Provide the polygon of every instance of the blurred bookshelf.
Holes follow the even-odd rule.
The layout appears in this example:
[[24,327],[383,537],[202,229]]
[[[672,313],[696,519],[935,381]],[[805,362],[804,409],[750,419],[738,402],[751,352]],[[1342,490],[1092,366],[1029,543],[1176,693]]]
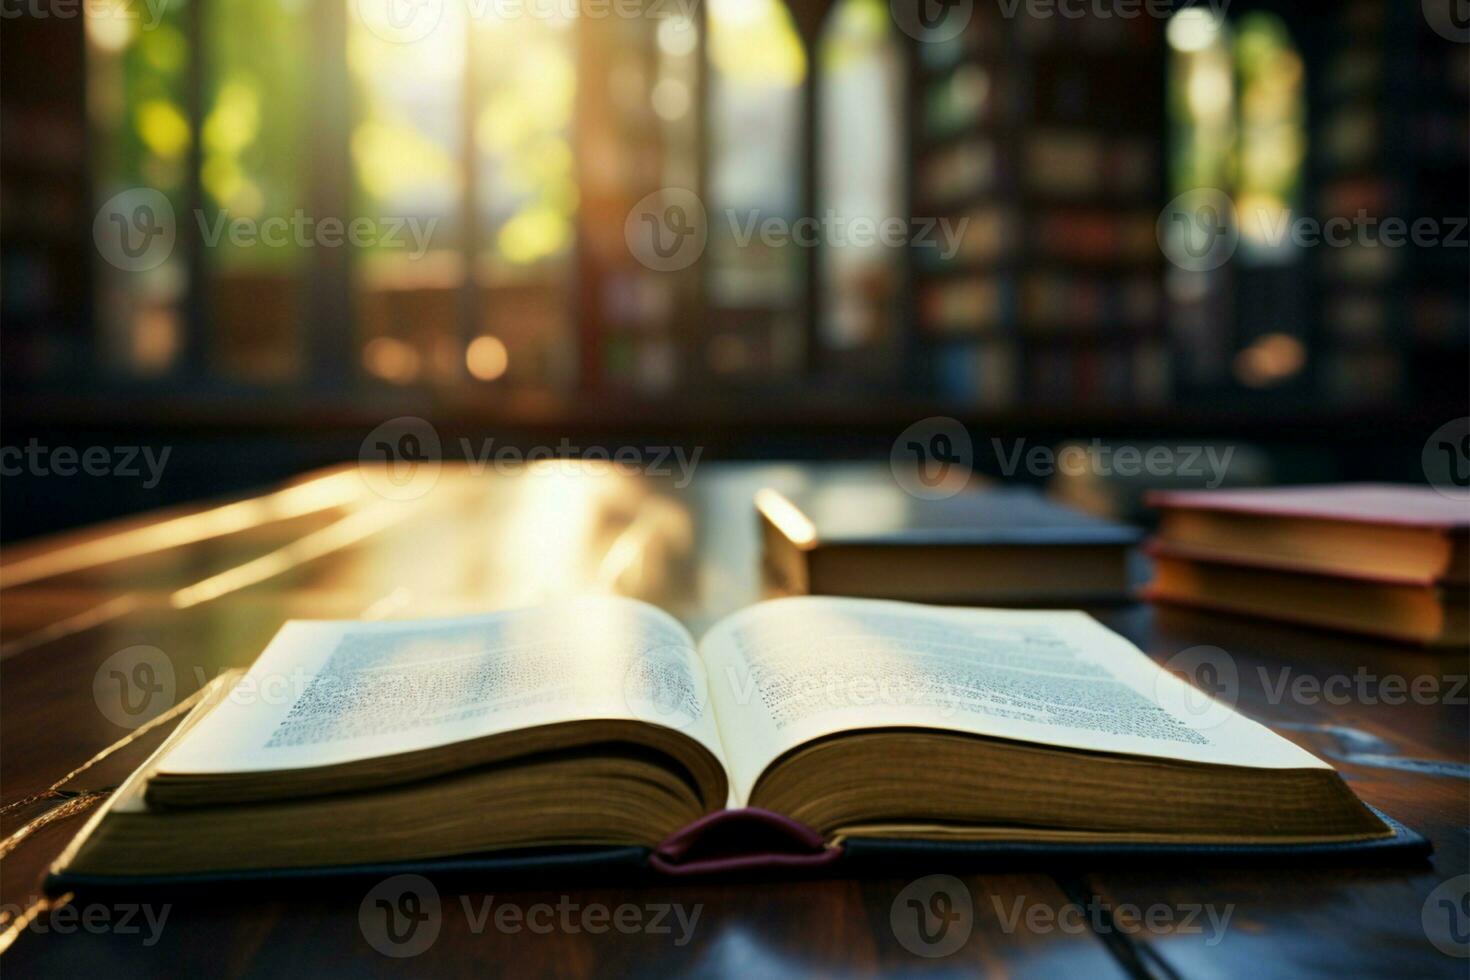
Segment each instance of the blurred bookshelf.
[[[1470,48],[1437,35],[1415,4],[1234,2],[1213,36],[1184,51],[1157,18],[1030,18],[978,3],[965,29],[945,43],[919,43],[895,28],[883,1],[710,0],[686,23],[639,17],[462,25],[425,50],[373,38],[342,4],[179,1],[146,33],[68,19],[13,18],[4,33],[0,210],[5,409],[31,420],[135,419],[228,427],[342,424],[403,410],[532,429],[626,425],[874,430],[941,413],[1015,432],[1029,426],[1120,431],[1290,428],[1363,418],[1412,430],[1466,411],[1467,248],[1269,249],[1252,242],[1215,274],[1183,274],[1165,261],[1155,235],[1160,208],[1180,189],[1213,180],[1231,193],[1317,219],[1358,214],[1447,220],[1466,215]],[[395,215],[439,222],[432,249],[417,261],[379,250],[201,248],[186,241],[193,214],[288,215],[298,208],[314,214]],[[966,222],[956,248],[809,249],[734,242],[732,220],[817,216],[830,208],[848,216],[897,214],[934,239],[936,221]],[[158,187],[179,213],[181,245],[164,265],[141,276],[103,262],[91,238],[98,207],[120,189]],[[700,262],[672,273],[648,269],[629,252],[623,221],[642,198],[665,187],[690,188],[708,208],[710,241]],[[1181,80],[1205,65],[1223,96],[1229,131],[1213,132]],[[1287,166],[1252,176],[1253,132]],[[1218,166],[1180,168],[1178,148],[1212,145]]]
[[959,249],[947,263],[932,251],[914,252],[917,325],[934,386],[945,400],[1002,412],[1033,400],[1055,405],[1128,405],[1143,409],[1169,401],[1170,367],[1161,318],[1160,254],[1153,234],[1158,205],[1163,60],[1154,19],[1005,18],[997,11],[977,10],[964,31],[946,44],[920,45],[914,92],[913,205],[915,213],[969,221]]
[[3,364],[10,377],[0,391],[24,379],[54,377],[91,360],[95,350],[89,283],[93,206],[87,155],[85,45],[77,22],[53,18],[7,17],[0,43],[4,47],[0,62],[0,186],[0,338],[3,342]]
[[1406,388],[1435,392],[1463,392],[1470,349],[1470,306],[1465,295],[1470,278],[1470,249],[1464,224],[1470,204],[1470,47],[1437,35],[1418,6],[1356,1],[1335,10],[1322,80],[1317,87],[1318,213],[1325,219],[1398,218],[1412,231],[1416,222],[1432,221],[1437,234],[1457,234],[1457,248],[1416,242],[1410,233],[1402,246],[1364,245],[1318,250],[1323,339],[1328,355],[1322,369],[1323,392],[1336,403],[1383,405]]
[[605,388],[620,394],[638,390],[655,396],[668,391],[684,369],[689,344],[676,313],[696,301],[696,284],[689,272],[663,274],[641,266],[624,241],[624,220],[641,199],[667,185],[692,189],[700,186],[692,106],[698,86],[698,33],[693,23],[610,18],[599,31],[583,31],[578,41],[578,117],[584,120],[577,165],[579,196],[578,288],[579,347],[578,373],[583,389]]

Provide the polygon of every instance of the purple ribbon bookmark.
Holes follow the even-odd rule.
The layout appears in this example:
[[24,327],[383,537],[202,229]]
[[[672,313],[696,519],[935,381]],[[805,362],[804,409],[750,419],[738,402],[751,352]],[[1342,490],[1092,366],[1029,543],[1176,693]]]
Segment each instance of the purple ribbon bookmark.
[[841,857],[841,847],[828,847],[822,837],[809,827],[776,813],[758,808],[741,808],[709,814],[674,833],[657,846],[649,858],[650,865],[660,873],[673,876],[687,876],[769,868],[816,868],[831,864]]

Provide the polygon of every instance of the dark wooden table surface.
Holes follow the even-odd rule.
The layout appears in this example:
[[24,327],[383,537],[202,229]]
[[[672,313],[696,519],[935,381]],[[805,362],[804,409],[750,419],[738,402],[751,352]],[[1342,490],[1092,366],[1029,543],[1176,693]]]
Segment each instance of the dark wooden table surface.
[[[1094,612],[1161,662],[1199,646],[1218,647],[1237,671],[1241,709],[1336,764],[1359,795],[1433,838],[1433,860],[1412,866],[1076,868],[960,875],[973,909],[964,945],[945,957],[918,956],[895,932],[889,915],[911,878],[621,887],[545,885],[494,892],[495,903],[597,908],[673,906],[700,915],[691,933],[581,929],[575,913],[544,932],[502,930],[481,918],[486,892],[444,887],[435,942],[413,957],[387,957],[369,941],[358,914],[367,890],[310,889],[179,899],[44,900],[38,886],[45,869],[109,789],[154,747],[200,685],[227,667],[247,665],[287,617],[414,617],[503,608],[582,591],[613,591],[652,600],[684,619],[695,632],[761,596],[751,493],[761,484],[798,485],[810,467],[702,465],[687,488],[671,479],[554,463],[519,472],[449,468],[399,501],[375,492],[356,466],[308,477],[243,501],[162,513],[10,548],[0,558],[0,897],[6,974],[16,976],[445,974],[470,975],[833,975],[884,971],[1032,976],[1465,976],[1470,928],[1467,759],[1466,654],[1412,649],[1232,618],[1131,605]],[[125,704],[108,668],[143,656],[158,667],[152,696]]]

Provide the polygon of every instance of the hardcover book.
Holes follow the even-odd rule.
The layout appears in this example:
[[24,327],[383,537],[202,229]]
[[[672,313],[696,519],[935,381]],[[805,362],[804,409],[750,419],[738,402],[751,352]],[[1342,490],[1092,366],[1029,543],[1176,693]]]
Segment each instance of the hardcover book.
[[1072,605],[1123,600],[1129,592],[1129,552],[1141,537],[1136,530],[1053,503],[1039,493],[1025,488],[984,488],[933,501],[914,498],[891,483],[882,488],[816,487],[794,495],[763,488],[756,496],[767,576],[778,592],[966,604],[1015,605]]
[[1375,484],[1332,485],[1205,491],[1161,492],[1149,495],[1147,502],[1163,511],[1156,539],[1162,551],[1174,557],[1222,561],[1241,565],[1321,574],[1408,585],[1464,585],[1470,582],[1470,497],[1456,500],[1428,487]]
[[1156,573],[1147,593],[1155,599],[1373,635],[1387,639],[1439,646],[1470,645],[1470,499],[1456,500],[1427,487],[1364,484],[1219,491],[1166,492],[1150,496],[1149,503],[1164,509],[1157,536],[1148,543]]
[[823,864],[851,854],[910,854],[929,848],[1067,853],[1160,848],[1162,853],[1344,851],[1398,847],[1421,853],[1425,842],[1366,808],[1329,765],[1160,668],[1122,638],[1082,613],[938,608],[891,602],[808,597],[764,602],[726,618],[698,641],[664,611],[616,597],[445,621],[287,623],[248,672],[223,682],[90,821],[52,869],[54,886],[293,875],[440,862],[550,860],[590,849],[604,860],[641,860],[671,873],[759,865]]

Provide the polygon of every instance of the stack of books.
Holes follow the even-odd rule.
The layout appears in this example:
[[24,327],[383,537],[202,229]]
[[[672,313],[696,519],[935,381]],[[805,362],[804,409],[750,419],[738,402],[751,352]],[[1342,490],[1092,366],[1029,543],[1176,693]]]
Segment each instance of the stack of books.
[[1470,645],[1470,499],[1447,496],[1429,487],[1366,484],[1241,490],[1160,492],[1147,499],[1163,512],[1157,536],[1147,546],[1156,570],[1147,594],[1153,599],[1344,630],[1427,645],[1460,646]]

